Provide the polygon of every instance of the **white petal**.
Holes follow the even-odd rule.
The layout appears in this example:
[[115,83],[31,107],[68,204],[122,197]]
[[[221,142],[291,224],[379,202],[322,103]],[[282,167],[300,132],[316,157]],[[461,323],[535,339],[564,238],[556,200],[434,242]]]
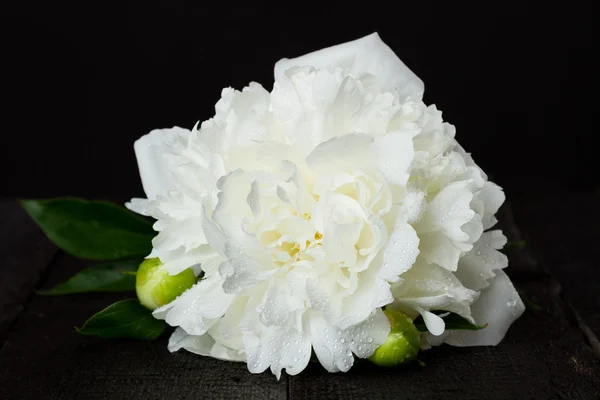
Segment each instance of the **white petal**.
[[269,286],[265,293],[261,304],[257,307],[256,311],[259,315],[262,324],[268,327],[273,325],[282,326],[286,323],[293,308],[292,300],[290,294],[289,288],[285,280],[274,279],[269,282]]
[[488,181],[481,190],[474,196],[479,200],[483,201],[484,205],[484,212],[482,220],[483,228],[485,230],[491,228],[496,224],[497,220],[494,216],[504,202],[506,197],[501,187],[493,183]]
[[[207,243],[203,230],[198,228],[202,225],[202,217],[190,217],[184,220],[166,219],[160,222],[163,224],[155,224],[155,229],[160,231],[157,236],[153,238],[152,242],[153,248],[159,251],[166,251],[175,250],[182,247],[189,251]],[[162,225],[159,229],[156,225]]]
[[363,223],[336,223],[333,218],[328,221],[323,234],[323,248],[327,261],[339,262],[345,265],[355,265],[357,258],[356,244],[359,238]]
[[292,330],[282,334],[286,341],[283,342],[283,347],[280,352],[279,357],[272,361],[270,369],[276,376],[279,380],[282,369],[285,369],[288,375],[297,375],[305,369],[309,362],[311,353],[310,336],[307,329],[301,334],[294,330]]
[[222,318],[210,328],[208,332],[215,340],[215,341],[223,346],[234,350],[243,351],[244,347],[241,328],[240,328],[242,319],[243,319],[248,301],[248,297],[237,297],[232,303]]
[[509,278],[503,271],[498,270],[495,277],[489,282],[490,286],[482,291],[480,297],[471,307],[472,316],[478,324],[489,324],[486,328],[476,331],[452,331],[446,342],[451,345],[456,346],[479,346],[496,345],[503,339],[511,324],[522,315],[525,309],[524,305]]
[[218,194],[218,202],[211,218],[227,235],[238,243],[243,243],[246,236],[242,229],[240,222],[245,218],[251,218],[252,212],[246,201],[247,196],[250,193],[251,185],[248,175],[240,170],[235,170],[219,180],[218,187],[221,191]]
[[287,373],[291,375],[299,374],[307,365],[310,359],[310,337],[305,323],[301,333],[289,325],[282,327],[265,327],[257,321],[250,314],[244,322],[243,340],[246,351],[249,372],[260,373],[270,367],[272,371],[279,380],[282,371],[285,367]]
[[480,170],[479,171],[483,179],[486,180],[488,179],[487,175],[478,166],[474,161],[471,155],[471,153],[466,152],[466,151],[460,144],[456,143],[455,142],[455,146],[453,150],[461,155],[465,161],[466,165],[475,167]]
[[142,215],[147,216],[149,215],[146,210],[149,204],[149,200],[145,199],[137,198],[132,198],[130,202],[125,203],[126,208],[134,212]]
[[167,153],[169,148],[168,143],[176,140],[177,136],[186,139],[189,137],[190,131],[179,127],[174,127],[170,129],[160,129],[154,130],[138,139],[134,144],[134,149],[144,190],[148,199],[153,200],[159,195],[164,195],[173,185],[164,155]]
[[171,275],[176,275],[188,268],[196,266],[198,264],[206,264],[206,268],[202,267],[205,272],[209,272],[211,265],[214,270],[215,263],[219,264],[222,258],[210,247],[206,245],[202,245],[195,249],[186,252],[184,248],[179,248],[174,251],[160,252],[154,249],[151,255],[160,258],[164,265],[165,270]]
[[338,67],[349,69],[353,76],[359,77],[367,73],[375,76],[381,84],[384,90],[391,90],[396,87],[403,99],[408,96],[419,99],[423,96],[424,88],[423,82],[408,68],[380,38],[377,32],[359,39],[327,48],[292,59],[282,59],[275,64],[275,80],[282,79],[286,70],[294,66],[310,65],[320,69],[328,69],[332,70]]
[[377,167],[384,175],[388,183],[399,185],[405,185],[409,178],[408,168],[411,164],[414,156],[414,152],[412,138],[409,133],[399,132],[392,132],[376,139],[373,145]]
[[456,271],[461,252],[450,239],[441,232],[433,232],[435,233],[420,234],[420,253],[428,263],[433,263],[441,266],[449,271]]
[[342,162],[351,163],[355,165],[369,155],[369,146],[373,141],[372,136],[361,134],[347,134],[343,136],[333,138],[318,145],[306,158],[306,162],[309,167],[314,168],[324,164],[329,167],[331,163]]
[[170,326],[178,326],[182,328],[188,333],[192,335],[202,335],[215,323],[224,315],[232,301],[234,300],[234,296],[224,292],[222,286],[222,280],[218,275],[204,279],[196,284],[170,303],[154,310],[153,315],[158,319],[164,319]]
[[409,191],[404,198],[399,210],[398,210],[401,216],[406,222],[411,223],[418,222],[416,221],[420,220],[426,210],[427,206],[427,202],[425,198],[425,193],[421,191]]
[[429,205],[425,214],[421,220],[417,223],[417,231],[425,233],[442,229],[447,236],[454,241],[463,242],[469,240],[469,235],[462,231],[461,227],[468,222],[475,216],[475,212],[470,208],[470,203],[473,197],[473,195],[468,187],[468,182],[460,181],[451,184],[445,187],[433,200]]
[[329,372],[348,371],[354,362],[352,352],[361,358],[366,358],[372,355],[377,348],[386,341],[390,328],[389,321],[381,309],[377,309],[373,314],[362,322],[347,329],[341,330],[329,324],[319,312],[313,312],[310,319],[310,327],[314,351],[323,367]]
[[244,254],[240,248],[236,248],[232,250],[226,249],[226,254],[230,259],[219,266],[219,273],[224,279],[223,288],[226,293],[237,293],[249,288],[253,287],[269,277],[277,273],[277,269],[265,270],[263,268],[264,266],[258,261]]
[[408,224],[403,224],[391,232],[387,243],[383,250],[383,267],[380,274],[381,278],[391,282],[396,282],[400,279],[399,276],[410,269],[414,263],[419,253],[419,239],[413,227]]
[[392,302],[393,300],[389,285],[386,281],[379,279],[372,280],[372,283],[368,283],[367,279],[360,277],[356,291],[344,300],[341,317],[336,320],[335,324],[342,329],[346,329],[358,323],[371,314],[373,309],[382,307]]
[[428,331],[434,336],[438,336],[444,333],[445,327],[445,323],[443,319],[437,315],[425,310],[421,309],[420,312],[422,316]]
[[458,268],[455,274],[467,288],[478,290],[488,287],[488,281],[495,276],[495,270],[502,269],[508,266],[508,257],[498,250],[503,248],[507,240],[500,230],[496,230],[483,233],[479,241],[475,243],[473,249],[460,258]]
[[226,361],[245,361],[246,357],[238,351],[232,350],[218,344],[209,334],[199,335],[190,335],[181,328],[177,328],[173,333],[169,339],[168,347],[169,351],[174,352],[183,349],[203,356],[207,356]]
[[470,318],[470,306],[478,297],[479,293],[464,287],[452,272],[434,264],[426,264],[418,260],[416,265],[402,276],[402,281],[392,285],[392,291],[395,301],[391,308],[398,309],[404,312],[412,318],[416,317],[423,310],[444,310],[454,312],[468,319]]

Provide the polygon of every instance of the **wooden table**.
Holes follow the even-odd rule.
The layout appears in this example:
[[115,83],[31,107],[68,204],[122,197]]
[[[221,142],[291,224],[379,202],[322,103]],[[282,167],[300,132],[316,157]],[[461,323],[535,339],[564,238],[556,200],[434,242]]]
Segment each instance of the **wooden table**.
[[367,362],[358,364],[345,374],[330,374],[318,365],[311,365],[300,375],[292,377],[285,375],[278,382],[271,373],[250,374],[244,364],[223,362],[183,352],[172,354],[167,351],[165,336],[156,342],[106,341],[79,335],[73,329],[103,307],[130,294],[94,294],[44,298],[33,293],[36,288],[46,288],[64,280],[85,266],[87,262],[65,255],[54,247],[13,200],[0,200],[0,264],[0,399],[338,399],[551,399],[600,399],[600,360],[594,334],[600,334],[600,269],[595,261],[600,259],[598,195],[593,193],[555,194],[540,193],[511,198],[516,219],[522,223],[522,233],[517,229],[509,208],[504,206],[500,218],[509,239],[528,239],[528,247],[514,256],[507,271],[517,285],[542,307],[542,311],[527,311],[511,328],[504,341],[496,347],[456,348],[444,346],[422,353],[420,357],[426,365],[395,369],[380,369]]

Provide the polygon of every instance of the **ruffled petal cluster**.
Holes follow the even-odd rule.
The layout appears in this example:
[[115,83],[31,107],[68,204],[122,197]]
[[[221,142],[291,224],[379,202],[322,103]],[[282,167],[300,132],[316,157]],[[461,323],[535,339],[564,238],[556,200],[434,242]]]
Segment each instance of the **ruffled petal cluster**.
[[[152,257],[160,259],[169,273],[175,275],[192,266],[200,281],[172,302],[154,310],[154,316],[177,328],[168,345],[171,351],[182,349],[220,359],[246,362],[251,373],[270,369],[278,378],[284,368],[292,376],[307,367],[312,351],[329,372],[348,371],[356,357],[367,358],[386,340],[390,327],[382,306],[400,310],[413,318],[422,315],[430,334],[425,345],[446,342],[457,345],[491,345],[499,342],[512,322],[523,312],[523,305],[503,270],[508,260],[498,251],[507,241],[500,231],[490,229],[505,197],[454,139],[455,128],[443,121],[439,110],[422,102],[423,84],[378,37],[374,35],[276,64],[274,88],[270,93],[255,82],[242,90],[224,89],[215,109],[215,116],[190,130],[179,128],[156,130],[139,139],[134,146],[147,199],[134,199],[126,205],[136,212],[156,218]],[[454,311],[473,322],[490,324],[485,330],[458,334],[445,329],[443,320],[431,311]]]

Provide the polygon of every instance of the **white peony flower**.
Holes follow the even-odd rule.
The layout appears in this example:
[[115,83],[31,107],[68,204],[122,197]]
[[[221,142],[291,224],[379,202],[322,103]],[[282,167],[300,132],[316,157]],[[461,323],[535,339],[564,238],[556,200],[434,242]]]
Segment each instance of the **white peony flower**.
[[[374,33],[367,37],[275,64],[275,83],[271,94],[255,82],[240,91],[224,88],[213,118],[190,130],[179,128],[152,131],[134,144],[144,188],[148,199],[134,199],[126,205],[134,211],[158,219],[154,226],[158,232],[149,258],[159,257],[169,274],[177,274],[191,266],[204,278],[174,301],[155,310],[154,315],[177,327],[169,342],[170,351],[184,350],[221,359],[246,362],[251,373],[270,369],[279,378],[284,367],[288,374],[297,374],[307,366],[312,349],[328,372],[346,371],[353,365],[353,355],[366,359],[387,339],[391,327],[380,307],[397,308],[412,317],[422,315],[430,333],[430,344],[444,341],[456,345],[496,345],[525,308],[502,269],[507,265],[507,258],[497,251],[507,241],[500,231],[485,231],[495,224],[494,215],[504,200],[503,191],[486,177],[454,139],[454,127],[442,121],[441,112],[422,103],[423,84]],[[479,323],[490,323],[487,329],[467,333],[445,332],[444,323],[432,310],[449,310]]]

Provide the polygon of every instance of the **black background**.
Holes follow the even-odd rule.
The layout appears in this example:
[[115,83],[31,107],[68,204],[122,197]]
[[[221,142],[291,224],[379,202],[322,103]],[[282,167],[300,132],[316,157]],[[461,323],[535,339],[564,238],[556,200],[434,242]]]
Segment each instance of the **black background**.
[[0,22],[2,119],[1,196],[46,197],[69,195],[123,201],[143,194],[132,146],[135,140],[152,129],[176,125],[191,128],[196,121],[211,118],[222,87],[231,86],[239,89],[254,80],[271,89],[273,64],[281,57],[292,57],[376,32],[426,84],[425,100],[443,110],[445,119],[457,126],[457,138],[476,160],[509,194],[533,191],[597,188],[594,138],[597,134],[595,103],[585,99],[591,89],[591,61],[596,51],[592,39],[592,7],[583,3],[547,1],[539,2],[509,0],[500,2],[346,2],[331,7],[316,3],[280,2],[278,6],[246,2],[241,7],[225,1],[219,4],[198,1],[186,6],[182,1],[131,3],[2,1]]

